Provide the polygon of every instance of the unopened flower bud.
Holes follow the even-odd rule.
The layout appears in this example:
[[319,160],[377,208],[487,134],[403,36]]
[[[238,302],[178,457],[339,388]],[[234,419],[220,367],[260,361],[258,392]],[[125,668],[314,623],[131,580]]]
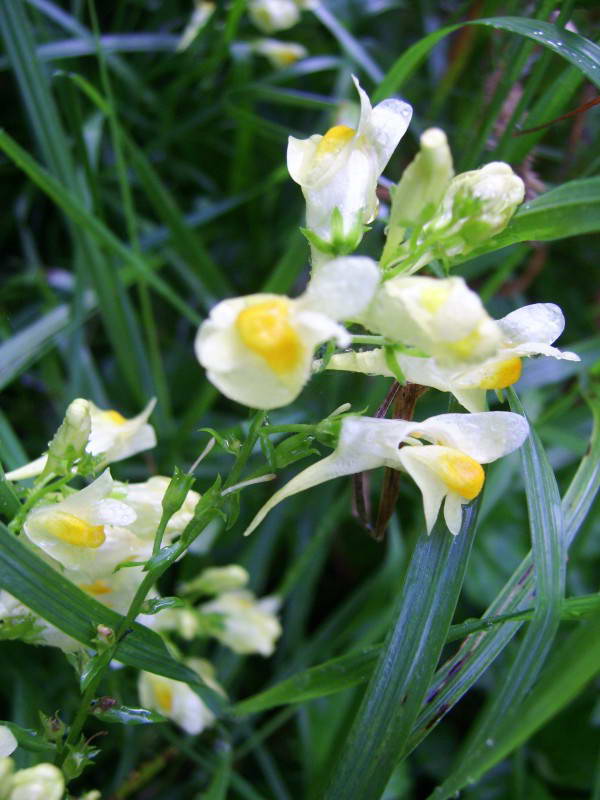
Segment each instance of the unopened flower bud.
[[408,228],[418,224],[422,224],[433,215],[454,173],[452,156],[445,132],[438,128],[429,128],[420,136],[420,151],[404,171],[398,185],[391,190],[392,202],[388,227],[388,235],[381,263],[384,267],[393,260]]
[[65,790],[64,778],[60,770],[54,765],[47,763],[43,763],[34,767],[18,771],[12,778],[12,785],[9,800],[61,800]]
[[214,567],[205,569],[196,579],[186,583],[182,586],[182,591],[187,594],[194,593],[200,593],[210,595],[214,595],[241,588],[247,584],[249,579],[249,573],[240,565],[233,564],[222,567]]
[[298,21],[300,17],[300,10],[295,0],[250,0],[248,7],[248,13],[253,22],[258,28],[266,33],[272,33],[279,30],[283,30],[294,26]]
[[44,472],[62,472],[74,461],[83,455],[91,433],[91,423],[90,402],[82,398],[77,398],[71,402],[66,411],[64,419],[49,445],[48,456]]
[[284,68],[307,56],[308,52],[304,46],[294,42],[288,42],[270,38],[261,38],[252,43],[251,47],[254,52],[267,58],[274,68]]
[[454,177],[447,188],[436,215],[423,229],[423,239],[441,239],[438,247],[442,247],[448,257],[467,253],[489,238],[499,233],[505,228],[517,207],[524,199],[524,183],[514,172],[508,164],[501,162],[492,162],[479,169],[463,173]]

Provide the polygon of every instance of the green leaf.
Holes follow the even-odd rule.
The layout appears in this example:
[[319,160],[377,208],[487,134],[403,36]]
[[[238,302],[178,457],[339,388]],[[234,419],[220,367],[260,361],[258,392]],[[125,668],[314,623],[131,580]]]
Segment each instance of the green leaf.
[[150,615],[158,613],[164,609],[177,608],[185,607],[185,602],[179,597],[157,597],[147,599],[142,606],[141,613]]
[[[117,631],[124,618],[90,597],[45,563],[0,523],[0,586],[46,620],[87,647],[94,648],[97,626],[101,624]],[[163,641],[157,634],[135,622],[120,644],[116,656],[117,660],[127,665],[185,682],[217,713],[222,713],[224,706],[223,698],[203,683],[196,673],[179,663],[169,654]]]
[[[527,241],[550,241],[600,230],[600,177],[571,181],[543,194],[520,207],[505,230],[468,255],[469,260],[480,255],[497,250],[516,243]],[[459,263],[467,259],[462,258],[452,263]]]
[[544,21],[522,17],[495,17],[481,19],[442,28],[421,39],[411,47],[396,61],[380,83],[372,101],[377,102],[397,92],[410,75],[415,71],[433,47],[442,39],[465,25],[480,25],[519,34],[532,40],[556,52],[583,72],[594,85],[600,87],[600,47],[585,37]]
[[[480,777],[492,765],[489,743],[503,736],[516,724],[521,712],[521,705],[532,687],[546,659],[558,628],[564,592],[566,551],[565,527],[556,480],[536,433],[531,427],[530,434],[520,450],[528,507],[536,591],[534,614],[514,661],[501,683],[498,691],[478,721],[461,758],[451,774],[432,795],[437,800],[447,800],[463,787]],[[513,389],[508,389],[508,395],[512,411],[524,415],[522,407]]]
[[93,716],[104,722],[113,722],[128,725],[138,725],[162,723],[168,721],[164,716],[157,712],[143,708],[134,708],[121,705],[117,705],[109,707],[103,707],[101,700],[96,706],[93,712]]
[[347,738],[334,765],[325,798],[332,800],[353,797],[369,800],[380,797],[396,765],[399,751],[409,734],[424,698],[445,641],[461,588],[474,536],[477,503],[465,508],[461,530],[455,538],[449,533],[443,521],[438,522],[429,536],[422,534],[418,539],[399,595],[395,619]]

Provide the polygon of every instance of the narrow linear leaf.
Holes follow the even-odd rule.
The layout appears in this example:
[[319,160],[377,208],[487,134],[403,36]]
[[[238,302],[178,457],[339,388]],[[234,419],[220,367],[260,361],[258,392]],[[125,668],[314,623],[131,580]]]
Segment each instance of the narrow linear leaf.
[[600,87],[600,47],[585,37],[544,21],[522,17],[494,17],[466,22],[442,28],[425,37],[412,46],[396,61],[380,83],[373,99],[375,103],[396,92],[406,80],[418,67],[433,47],[446,36],[466,25],[480,25],[515,33],[526,37],[555,52],[577,67],[595,85]]
[[[566,542],[564,522],[558,489],[555,478],[537,434],[530,426],[530,434],[520,450],[528,509],[536,590],[534,614],[517,654],[497,693],[481,716],[458,763],[450,775],[431,796],[437,800],[447,800],[463,787],[478,779],[489,767],[490,743],[502,736],[513,726],[520,713],[520,706],[535,682],[548,654],[558,628],[564,593]],[[514,389],[508,389],[508,396],[512,411],[525,415]]]
[[334,765],[325,796],[328,800],[340,800],[355,797],[367,800],[380,797],[397,762],[398,750],[409,734],[422,703],[445,641],[461,588],[474,537],[477,508],[475,504],[465,509],[461,531],[453,538],[442,522],[438,522],[429,536],[421,535],[417,541],[399,596],[395,621],[382,650],[370,682],[339,757]]
[[[116,630],[123,621],[123,617],[90,597],[49,566],[30,550],[0,522],[0,587],[14,596],[33,611],[64,632],[88,647],[93,648],[97,625],[102,624]],[[223,698],[204,684],[194,672],[173,659],[161,638],[154,632],[135,622],[118,649],[116,659],[127,665],[185,682],[217,713],[222,713],[224,706]]]

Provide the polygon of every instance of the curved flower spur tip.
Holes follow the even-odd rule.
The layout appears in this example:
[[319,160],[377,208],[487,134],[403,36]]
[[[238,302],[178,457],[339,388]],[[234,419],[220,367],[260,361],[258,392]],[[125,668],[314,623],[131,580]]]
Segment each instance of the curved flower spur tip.
[[324,264],[312,277],[305,292],[298,301],[299,305],[324,314],[338,321],[354,318],[363,312],[374,297],[381,275],[378,265],[371,258],[359,256],[347,256],[334,259]]
[[558,305],[551,303],[538,303],[525,306],[512,312],[497,321],[503,335],[505,348],[518,355],[534,355],[539,354],[567,360],[580,360],[579,356],[573,352],[563,351],[550,346],[563,332],[565,325],[564,315]]
[[310,466],[294,477],[281,489],[272,496],[256,515],[244,533],[246,537],[253,532],[275,506],[287,498],[330,480],[384,466],[396,466],[398,448],[403,439],[408,436],[415,423],[398,420],[389,420],[355,416],[347,416],[342,419],[337,447],[332,454]]

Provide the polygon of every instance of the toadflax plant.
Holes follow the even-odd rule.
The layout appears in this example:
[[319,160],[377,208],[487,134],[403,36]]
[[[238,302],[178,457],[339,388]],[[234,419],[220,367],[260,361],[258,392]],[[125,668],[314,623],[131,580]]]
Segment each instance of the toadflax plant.
[[[550,145],[537,155],[560,163],[552,189],[541,184],[534,151],[512,132],[537,137],[547,118],[580,115],[565,108],[584,76],[598,86],[600,48],[567,25],[571,5],[539,3],[534,18],[497,16],[434,30],[398,55],[396,9],[368,1],[338,20],[339,4],[312,0],[164,3],[141,23],[127,3],[112,16],[90,0],[85,11],[40,1],[0,0],[0,30],[34,138],[30,154],[19,131],[0,132],[5,167],[29,181],[11,200],[27,274],[7,284],[7,298],[26,287],[27,301],[0,331],[0,381],[13,384],[0,418],[0,634],[12,687],[0,729],[0,800],[305,798],[330,800],[515,796],[598,795],[598,766],[568,782],[552,745],[530,737],[581,695],[599,670],[600,603],[595,582],[592,507],[600,482],[600,351],[576,288],[589,278],[588,250],[568,283],[546,242],[599,230],[597,158],[581,166],[573,131],[567,151]],[[478,47],[473,25],[502,30],[516,34],[489,76],[464,66]],[[425,93],[406,81],[436,42],[456,31],[457,43]],[[459,702],[484,675],[485,709]],[[562,73],[547,79],[551,50],[566,58]],[[584,338],[567,351],[559,344],[566,325]],[[57,231],[47,203],[36,205],[38,189],[60,209]],[[394,44],[387,74],[380,68],[393,32]],[[73,273],[66,270],[65,239],[72,248]]]

